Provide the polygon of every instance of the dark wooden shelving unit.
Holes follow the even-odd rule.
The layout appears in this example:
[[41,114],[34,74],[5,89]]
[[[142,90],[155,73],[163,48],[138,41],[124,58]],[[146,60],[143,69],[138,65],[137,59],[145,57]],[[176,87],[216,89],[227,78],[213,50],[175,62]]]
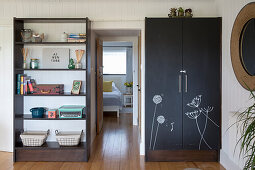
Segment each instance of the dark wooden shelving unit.
[[32,115],[30,114],[17,114],[15,118],[17,119],[32,120],[86,120],[86,115],[84,115],[83,113],[82,118],[57,118],[59,117],[55,118],[48,118],[46,115],[42,118],[32,118]]
[[52,149],[81,149],[86,148],[86,142],[82,142],[77,146],[61,146],[57,143],[59,142],[47,142],[42,145],[43,146],[38,147],[34,147],[22,146],[24,145],[20,142],[21,143],[17,143],[16,149],[24,149],[37,150]]
[[87,43],[85,42],[15,42],[16,45],[84,45]]
[[30,69],[16,68],[16,71],[86,71],[86,69]]
[[72,96],[70,97],[75,96],[86,96],[86,93],[74,94],[69,93],[65,93],[63,94],[22,94],[24,95],[17,94],[14,96],[49,96],[47,97],[52,96]]
[[[91,134],[90,128],[91,124],[90,120],[91,84],[91,58],[90,54],[91,46],[90,41],[91,37],[91,21],[87,18],[14,18],[13,23],[14,21],[14,41],[13,39],[14,68],[13,72],[14,76],[13,86],[14,96],[14,106],[13,110],[14,116],[13,125],[14,123],[13,133],[14,137],[13,150],[14,148],[13,158],[14,162],[19,161],[74,161],[72,162],[88,161],[90,156],[90,146]],[[75,95],[70,93],[66,93],[58,95],[40,95],[34,94],[18,95],[16,85],[17,87],[17,74],[24,74],[25,71],[39,72],[44,71],[63,71],[63,73],[60,72],[59,74],[63,74],[67,71],[80,71],[84,72],[84,76],[86,81],[86,93],[80,93],[79,95]],[[40,147],[29,147],[23,146],[20,138],[20,134],[24,131],[24,121],[32,121],[35,120],[39,121],[64,120],[82,120],[85,122],[83,127],[80,129],[86,129],[84,133],[87,142],[81,142],[78,146],[70,147],[65,147],[59,146],[58,142],[47,142]],[[56,69],[52,68],[46,69],[23,69],[23,57],[21,51],[22,47],[33,45],[43,46],[42,48],[46,46],[58,46],[62,45],[79,46],[84,46],[86,50],[85,56],[86,58],[86,69],[77,69],[72,70],[66,69]],[[85,114],[82,118],[50,119],[45,116],[44,118],[32,118],[31,114],[24,114],[24,101],[26,96],[33,97],[35,96],[40,97],[49,97],[53,96],[66,97],[70,96],[71,97],[80,96],[86,98],[84,105],[86,105]],[[38,23],[42,24],[53,23],[77,23],[86,24],[86,30],[82,31],[86,33],[86,42],[43,42],[39,43],[31,42],[28,43],[22,42],[21,31],[24,27],[26,23]],[[37,105],[40,105],[39,101]]]
[[[66,146],[61,146],[56,142],[47,142],[42,145],[43,146],[37,147],[30,147],[24,146],[21,142],[17,142],[15,147],[16,155],[20,157],[20,161],[27,161],[28,158],[31,161],[39,161],[37,160],[44,161],[49,161],[50,158],[52,162],[53,161],[66,161],[66,160],[75,162],[80,161],[78,162],[84,161],[84,158],[87,154],[86,149],[87,151],[87,142],[82,142],[77,146],[68,147]],[[51,154],[54,153],[54,155]]]

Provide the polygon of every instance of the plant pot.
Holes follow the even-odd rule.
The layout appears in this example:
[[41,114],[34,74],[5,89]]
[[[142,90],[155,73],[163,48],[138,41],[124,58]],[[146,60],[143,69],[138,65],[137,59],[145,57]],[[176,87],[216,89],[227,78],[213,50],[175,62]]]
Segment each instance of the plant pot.
[[45,114],[46,109],[42,107],[38,107],[36,108],[32,108],[31,107],[30,112],[32,112],[32,118],[43,118],[44,112]]
[[132,87],[126,87],[126,93],[128,94],[132,94]]
[[178,11],[178,15],[179,17],[183,17],[184,16],[184,12]]
[[170,17],[176,17],[176,12],[170,12],[171,13],[167,15]]
[[193,16],[192,13],[188,12],[185,12],[185,17],[192,17]]

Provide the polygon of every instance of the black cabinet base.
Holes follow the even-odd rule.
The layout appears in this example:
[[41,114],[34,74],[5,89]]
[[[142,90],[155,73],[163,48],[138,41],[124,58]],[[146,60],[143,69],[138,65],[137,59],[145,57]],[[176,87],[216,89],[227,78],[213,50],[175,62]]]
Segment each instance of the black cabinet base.
[[67,161],[74,162],[87,162],[86,150],[85,149],[81,149],[65,150],[67,149],[61,150],[57,149],[43,150],[27,150],[19,149],[17,150],[16,151],[16,161],[19,162],[24,162],[28,161],[35,162],[40,161],[54,162],[58,161],[63,162]]
[[148,150],[146,156],[146,161],[151,162],[157,161],[168,162],[176,162],[185,161],[190,162],[188,161],[201,162],[218,162],[218,151],[216,150],[200,150],[202,151],[196,150],[180,150],[176,151],[172,150]]

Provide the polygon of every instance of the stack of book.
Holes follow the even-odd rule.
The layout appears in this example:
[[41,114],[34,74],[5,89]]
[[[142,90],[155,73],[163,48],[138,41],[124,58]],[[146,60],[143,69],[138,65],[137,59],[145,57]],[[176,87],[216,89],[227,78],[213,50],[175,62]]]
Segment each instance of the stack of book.
[[73,33],[69,34],[67,39],[69,43],[70,42],[86,42],[86,34],[84,33],[78,33],[76,34]]
[[18,74],[17,77],[17,94],[20,95],[29,94],[33,94],[34,91],[33,87],[34,82],[35,84],[35,80],[33,79],[30,78],[32,77],[25,75],[27,74]]

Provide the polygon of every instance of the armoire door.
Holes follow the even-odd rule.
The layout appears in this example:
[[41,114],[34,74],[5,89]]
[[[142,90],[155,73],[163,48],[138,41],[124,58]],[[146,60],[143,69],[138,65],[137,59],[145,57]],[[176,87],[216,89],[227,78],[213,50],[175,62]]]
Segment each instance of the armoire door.
[[162,19],[146,18],[145,41],[146,45],[145,74],[145,101],[146,105],[145,114],[145,131],[146,155],[147,161],[149,156],[159,150],[177,150],[182,148],[182,86],[181,88],[182,81],[180,72],[182,68],[182,21],[177,19]]
[[221,46],[221,18],[197,18],[193,19],[183,19],[183,68],[186,72],[183,76],[184,89],[183,98],[183,150],[216,150],[220,148],[220,133],[221,97],[221,74],[220,70],[221,64],[221,56],[220,52]]

